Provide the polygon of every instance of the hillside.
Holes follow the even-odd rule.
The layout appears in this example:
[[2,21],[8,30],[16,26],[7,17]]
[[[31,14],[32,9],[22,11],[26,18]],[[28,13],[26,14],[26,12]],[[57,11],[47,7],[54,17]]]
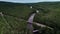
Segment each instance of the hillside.
[[[26,25],[27,24],[26,22],[29,16],[34,10],[39,10],[40,11],[39,14],[36,15],[34,19],[34,22],[38,22],[38,23],[44,24],[51,27],[54,28],[54,31],[51,31],[54,32],[54,34],[60,34],[60,7],[59,6],[60,6],[60,2],[41,2],[41,3],[35,3],[35,4],[31,4],[29,3],[29,4],[22,4],[22,3],[19,4],[19,3],[10,3],[9,2],[7,3],[7,2],[0,2],[0,12],[2,12],[4,15],[3,17],[5,18],[3,19],[2,16],[0,17],[0,28],[1,30],[0,31],[1,34],[17,34],[18,33],[18,34],[24,34],[23,32],[25,32],[26,29]],[[44,34],[48,34],[49,33],[49,34],[51,34],[51,32],[50,33],[48,29],[45,32]],[[31,9],[28,7],[33,6],[33,9]],[[20,19],[24,19],[24,20],[20,20]],[[7,21],[5,22],[4,19]],[[5,23],[7,22],[8,24]],[[26,20],[26,21],[23,21]],[[8,24],[10,24],[8,25]],[[37,28],[39,28],[37,27]],[[7,32],[9,32],[7,33]],[[17,18],[17,19],[16,19]],[[42,29],[43,30],[43,29]],[[24,30],[24,31],[23,30]],[[21,31],[21,32],[20,32]],[[48,32],[48,33],[47,33]],[[53,34],[53,33],[52,34]]]

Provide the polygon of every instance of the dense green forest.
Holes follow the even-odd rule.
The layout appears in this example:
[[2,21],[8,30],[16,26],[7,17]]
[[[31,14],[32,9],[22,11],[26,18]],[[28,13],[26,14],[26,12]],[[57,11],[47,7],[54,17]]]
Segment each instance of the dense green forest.
[[[34,28],[35,26],[38,30],[39,28],[40,33],[42,30],[42,33],[40,34],[60,34],[60,9],[59,5],[60,7],[60,2],[47,2],[33,3],[25,3],[27,4],[19,3],[14,3],[4,2],[0,2],[0,12],[4,13],[3,14],[3,16],[0,15],[0,34],[21,34],[25,34],[27,29],[26,30],[26,26],[27,22],[26,22],[28,19],[30,15],[33,11],[38,10],[40,11],[38,15],[37,13],[34,19],[34,22],[36,22],[49,26],[53,28],[53,30],[51,30],[47,28],[42,28],[35,25]],[[30,8],[30,6],[33,6],[33,9]],[[23,20],[22,21],[22,19],[23,19]],[[23,32],[24,32],[25,33],[23,33]]]

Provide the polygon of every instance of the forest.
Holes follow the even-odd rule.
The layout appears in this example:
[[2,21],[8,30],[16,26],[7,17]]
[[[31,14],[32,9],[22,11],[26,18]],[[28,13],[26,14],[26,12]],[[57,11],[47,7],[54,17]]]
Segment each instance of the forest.
[[[52,28],[54,29],[52,30],[46,27],[44,28],[34,25],[33,25],[35,29],[36,27],[39,31],[40,32],[42,33],[40,34],[60,34],[60,2],[46,2],[32,3],[25,3],[27,4],[20,3],[16,3],[4,2],[0,2],[0,12],[2,12],[3,16],[0,14],[0,34],[24,34],[28,31],[26,31],[27,29],[26,28],[27,24],[26,20],[27,21],[31,13],[36,10],[39,10],[39,14],[36,14],[35,18],[34,16],[34,22],[39,22],[37,23],[43,24]],[[31,5],[33,8],[32,10],[30,7]]]

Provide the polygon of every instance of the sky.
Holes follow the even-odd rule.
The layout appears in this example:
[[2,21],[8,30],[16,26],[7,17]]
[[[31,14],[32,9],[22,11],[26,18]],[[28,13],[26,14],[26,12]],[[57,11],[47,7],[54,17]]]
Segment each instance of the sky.
[[11,2],[20,3],[31,3],[42,2],[52,2],[55,1],[53,2],[59,1],[60,1],[60,0],[0,0],[1,1]]

